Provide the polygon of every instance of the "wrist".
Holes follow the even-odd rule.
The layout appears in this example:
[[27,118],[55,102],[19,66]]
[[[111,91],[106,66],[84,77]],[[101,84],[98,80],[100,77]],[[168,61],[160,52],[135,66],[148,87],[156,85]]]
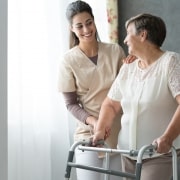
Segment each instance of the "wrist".
[[167,134],[163,134],[161,137],[162,141],[166,143],[166,144],[170,144],[171,145],[173,141],[173,137]]

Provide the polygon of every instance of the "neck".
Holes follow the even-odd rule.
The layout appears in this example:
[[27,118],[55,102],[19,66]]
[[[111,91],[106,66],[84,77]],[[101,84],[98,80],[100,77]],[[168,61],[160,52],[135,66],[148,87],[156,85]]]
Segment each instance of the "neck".
[[140,59],[139,64],[140,68],[146,68],[156,61],[161,57],[164,52],[165,51],[163,51],[160,49],[153,49],[152,51],[150,50],[140,57],[138,58]]
[[83,53],[87,55],[89,57],[93,57],[97,55],[98,53],[98,42],[96,41],[94,42],[86,44],[88,43],[85,44],[81,43],[80,42],[79,47]]

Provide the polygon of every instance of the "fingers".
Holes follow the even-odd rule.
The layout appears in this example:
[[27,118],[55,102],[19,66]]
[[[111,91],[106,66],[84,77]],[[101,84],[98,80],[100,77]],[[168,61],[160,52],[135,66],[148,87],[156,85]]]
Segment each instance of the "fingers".
[[123,59],[123,63],[127,63],[127,64],[131,63],[137,59],[136,57],[132,55],[128,55],[127,57]]
[[159,153],[168,153],[170,150],[172,146],[172,145],[173,144],[166,140],[163,136],[161,137],[160,137],[155,140],[154,140],[152,144],[156,146],[156,152]]
[[101,133],[103,132],[95,132],[95,134],[93,136],[92,140],[92,144],[93,146],[97,146],[98,142],[98,141],[103,140],[104,140],[104,134]]
[[158,147],[158,143],[155,141],[153,141],[152,145],[153,145],[155,150],[157,151]]

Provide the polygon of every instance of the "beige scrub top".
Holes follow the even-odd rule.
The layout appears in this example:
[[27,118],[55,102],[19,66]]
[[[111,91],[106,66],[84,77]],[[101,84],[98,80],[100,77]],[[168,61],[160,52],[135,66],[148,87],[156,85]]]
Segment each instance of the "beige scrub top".
[[[61,61],[60,60],[59,79],[58,85],[59,92],[71,92],[76,91],[81,105],[89,114],[94,116],[94,117],[98,118],[99,113],[101,105],[107,94],[111,86],[117,75],[122,64],[122,60],[125,56],[123,49],[117,44],[111,44],[99,42],[98,45],[98,55],[97,66],[82,52],[78,46],[71,49],[66,53]],[[74,137],[76,142],[83,139],[89,139],[92,135],[92,127],[83,123],[84,122],[77,121],[77,126]],[[120,128],[120,115],[113,125],[110,137],[106,140],[110,147],[115,148],[117,147],[117,143],[118,135]]]

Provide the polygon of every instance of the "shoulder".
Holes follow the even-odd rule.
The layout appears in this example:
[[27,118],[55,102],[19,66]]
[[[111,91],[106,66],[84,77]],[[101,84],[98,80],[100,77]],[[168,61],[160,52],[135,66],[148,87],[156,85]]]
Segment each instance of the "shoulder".
[[178,59],[176,60],[180,59],[180,54],[176,52],[170,51],[165,51],[165,52],[162,56],[164,60],[170,59],[168,60],[174,59]]
[[63,58],[66,59],[72,58],[74,56],[79,54],[79,48],[76,46],[70,49],[65,52]]
[[170,51],[166,51],[165,53],[166,57],[168,57],[170,59],[175,59],[179,60],[180,58],[180,54],[176,52]]
[[73,47],[73,48],[66,51],[62,57],[61,55],[60,64],[64,64],[68,65],[69,63],[69,65],[75,62],[77,58],[78,60],[80,55],[79,48],[77,47]]
[[164,59],[163,57],[164,64],[165,64],[169,67],[170,66],[174,66],[178,64],[180,64],[180,54],[176,52],[170,51],[166,51],[164,54]]
[[125,53],[122,47],[117,43],[113,43],[99,42],[99,47],[103,50],[107,52],[108,51],[114,52],[118,53],[118,52],[124,55],[125,55]]
[[128,63],[127,65],[127,63],[123,63],[123,64],[120,69],[119,76],[119,77],[123,78],[121,77],[125,77],[129,74],[133,74],[136,70],[138,66],[137,63],[138,65],[138,60],[133,61],[132,63]]
[[169,59],[168,64],[169,73],[170,72],[174,71],[175,72],[179,72],[180,70],[180,54],[175,52],[167,52],[168,56],[169,56],[168,61]]
[[132,62],[130,63],[123,63],[122,68],[127,70],[131,70],[131,71],[136,68],[137,68],[138,64],[137,66],[139,59],[137,59]]

